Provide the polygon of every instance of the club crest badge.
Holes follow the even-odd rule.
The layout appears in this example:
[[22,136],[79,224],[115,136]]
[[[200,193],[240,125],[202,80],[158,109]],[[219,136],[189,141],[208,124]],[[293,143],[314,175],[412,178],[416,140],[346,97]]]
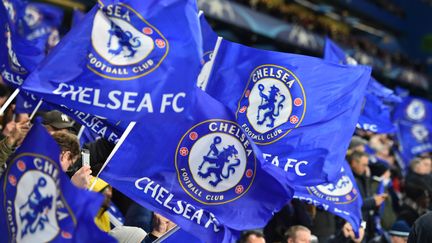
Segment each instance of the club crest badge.
[[198,202],[209,205],[215,205],[227,203],[235,200],[243,196],[248,191],[252,184],[256,173],[256,158],[251,145],[246,135],[236,123],[230,121],[220,120],[209,120],[198,124],[187,131],[179,143],[176,152],[175,163],[178,179],[181,186],[186,193]]
[[354,185],[349,176],[343,175],[337,182],[336,184],[331,183],[310,187],[306,187],[311,195],[314,195],[322,199],[332,202],[336,204],[344,204],[349,203],[355,200],[358,196],[358,192],[355,188]]
[[61,193],[57,188],[59,181],[59,174],[61,170],[55,162],[44,156],[35,154],[19,154],[12,162],[5,173],[5,195],[3,203],[6,209],[10,240],[14,242],[49,242],[60,235],[65,239],[70,238],[73,228],[76,224],[76,218],[70,210]]
[[94,18],[91,38],[93,49],[88,55],[88,68],[97,74],[108,79],[119,80],[132,80],[146,75],[157,69],[168,53],[169,47],[168,42],[161,32],[149,23],[137,12],[129,6],[124,4],[117,5],[109,5],[99,9]]
[[424,125],[420,124],[415,124],[417,125],[413,125],[411,129],[411,132],[415,139],[419,142],[423,142],[427,141],[427,140],[429,136],[429,132],[427,128]]
[[43,17],[39,11],[35,6],[29,5],[28,5],[25,10],[25,13],[23,18],[28,27],[33,28],[40,24],[43,18]]
[[267,64],[256,68],[251,74],[249,80],[242,97],[239,102],[236,114],[240,125],[253,140],[256,144],[264,145],[273,143],[285,136],[294,128],[298,127],[302,122],[306,109],[306,97],[302,85],[296,76],[289,70],[283,67]]
[[414,99],[409,103],[409,104],[406,109],[406,113],[408,118],[415,121],[419,121],[423,120],[426,116],[426,109],[425,105],[422,101]]

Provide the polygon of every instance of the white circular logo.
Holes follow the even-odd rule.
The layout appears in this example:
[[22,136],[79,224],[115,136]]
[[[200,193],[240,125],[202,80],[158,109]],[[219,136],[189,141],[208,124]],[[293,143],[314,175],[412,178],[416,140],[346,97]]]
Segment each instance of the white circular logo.
[[[224,133],[214,133],[202,137],[192,146],[189,157],[189,167],[194,180],[198,184],[207,191],[214,192],[222,192],[232,188],[240,182],[245,172],[247,158],[243,147],[239,140],[232,136]],[[218,151],[217,156],[215,156],[214,151]]]
[[426,109],[424,103],[419,100],[415,100],[415,99],[411,101],[411,103],[407,106],[407,110],[406,110],[408,118],[409,118],[412,120],[418,121],[424,119],[426,115]]
[[413,135],[417,141],[424,141],[428,138],[429,132],[425,126],[420,124],[417,124],[412,127],[411,131]]
[[41,22],[42,18],[42,17],[37,8],[33,6],[29,5],[28,5],[25,10],[25,12],[24,19],[27,25],[31,28],[35,27],[35,26]]
[[110,63],[117,66],[137,64],[142,61],[151,53],[154,48],[153,39],[138,30],[128,22],[122,19],[113,17],[107,17],[100,9],[96,14],[93,25],[92,34],[92,40],[93,46],[97,53]]
[[352,191],[353,187],[354,187],[352,182],[348,176],[342,176],[339,180],[336,185],[332,183],[331,183],[324,185],[318,185],[316,188],[323,193],[327,195],[334,196],[343,196],[348,194]]
[[247,110],[246,115],[250,123],[255,130],[260,133],[265,133],[287,122],[292,112],[292,98],[287,86],[277,79],[271,78],[264,78],[257,82],[253,87],[250,93],[249,100],[249,107]]
[[22,176],[17,185],[17,190],[14,204],[15,210],[15,217],[17,220],[17,242],[49,242],[58,234],[59,230],[56,215],[56,208],[57,188],[53,179],[49,176],[39,171],[29,171]]

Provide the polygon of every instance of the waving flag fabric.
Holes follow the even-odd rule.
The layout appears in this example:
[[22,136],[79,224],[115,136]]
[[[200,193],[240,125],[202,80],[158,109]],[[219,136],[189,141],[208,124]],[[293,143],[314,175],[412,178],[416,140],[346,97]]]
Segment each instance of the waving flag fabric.
[[363,66],[343,66],[327,62],[317,58],[291,54],[259,50],[223,40],[220,46],[206,91],[210,95],[224,104],[235,114],[240,125],[259,147],[268,161],[286,172],[284,178],[299,185],[314,185],[331,181],[339,178],[340,169],[344,160],[346,150],[357,123],[365,91],[370,75],[370,68]]
[[[382,85],[372,77],[371,78],[367,87],[365,104],[364,105],[357,126],[358,128],[376,133],[395,133],[395,128],[391,119],[391,110],[388,103],[396,103],[401,102],[401,99],[391,90]],[[357,61],[345,54],[343,50],[328,38],[326,38],[324,54],[324,59],[330,61],[346,65],[357,65]]]
[[18,149],[9,162],[6,170],[0,180],[2,187],[0,211],[0,232],[2,236],[2,241],[17,242],[116,242],[111,237],[99,230],[94,223],[95,218],[104,198],[98,194],[79,189],[72,185],[69,178],[62,170],[59,162],[60,150],[57,144],[42,125],[37,120],[21,146]]
[[333,182],[308,187],[296,186],[294,197],[308,204],[316,206],[316,207],[329,212],[347,220],[353,227],[353,230],[358,233],[362,220],[361,205],[362,207],[362,199],[360,193],[348,162],[345,161],[342,168],[341,177]]
[[27,76],[39,63],[44,57],[44,53],[35,46],[35,41],[27,41],[24,37],[19,35],[18,30],[18,23],[24,15],[24,10],[26,6],[24,2],[20,0],[5,0],[0,3],[0,49],[2,53],[0,57],[0,72],[3,80],[10,86],[15,88],[21,86]]
[[[218,102],[197,88],[197,98],[192,115],[183,117],[174,123],[163,119],[144,120],[136,125],[100,176],[111,185],[138,203],[169,218],[186,231],[205,242],[232,242],[241,230],[264,227],[273,214],[291,199],[292,191],[287,182],[280,182],[274,178],[282,175],[279,169],[264,161],[262,155],[240,126],[235,122],[231,112]],[[123,164],[127,159],[128,165]]]
[[81,23],[71,30],[38,68],[28,77],[23,88],[52,103],[62,104],[73,109],[115,120],[136,120],[146,115],[172,115],[187,112],[189,104],[193,99],[193,92],[200,69],[201,49],[201,39],[199,23],[197,16],[196,2],[192,0],[185,1],[161,0],[142,1],[138,0],[100,1],[86,16]]

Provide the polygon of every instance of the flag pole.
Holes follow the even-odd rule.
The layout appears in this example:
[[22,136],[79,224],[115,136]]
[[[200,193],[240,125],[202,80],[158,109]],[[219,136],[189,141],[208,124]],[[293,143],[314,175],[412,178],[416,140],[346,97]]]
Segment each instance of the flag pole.
[[85,129],[85,126],[83,125],[81,125],[80,129],[77,135],[77,138],[80,139]]
[[197,81],[197,86],[204,91],[205,91],[208,84],[209,79],[212,73],[215,60],[219,50],[220,45],[223,39],[222,37],[218,37],[218,39],[217,39],[211,60],[209,61],[210,69],[208,74],[205,78],[202,83],[198,83],[199,81],[198,79]]
[[179,230],[180,230],[180,227],[177,225],[168,231],[163,235],[154,241],[152,242],[155,243],[159,243],[164,240],[166,239]]
[[31,114],[29,118],[29,120],[32,120],[33,118],[36,114],[43,102],[43,99],[41,99],[38,103],[37,105]]
[[97,175],[94,181],[90,187],[89,186],[89,190],[92,190],[94,187],[99,177],[99,176],[106,166],[110,161],[114,155],[120,147],[126,138],[132,130],[136,124],[136,122],[135,121],[131,121],[128,126],[122,135],[112,151],[111,152],[100,170]]
[[5,111],[15,98],[18,94],[19,94],[20,90],[18,87],[9,97],[0,109],[0,115],[3,115]]

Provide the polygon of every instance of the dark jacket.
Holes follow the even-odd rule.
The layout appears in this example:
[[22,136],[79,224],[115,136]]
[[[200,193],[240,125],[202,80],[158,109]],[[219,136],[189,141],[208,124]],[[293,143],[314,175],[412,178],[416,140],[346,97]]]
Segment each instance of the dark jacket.
[[429,213],[424,215],[415,221],[414,225],[413,226],[408,239],[408,243],[419,243],[432,242],[432,212]]

